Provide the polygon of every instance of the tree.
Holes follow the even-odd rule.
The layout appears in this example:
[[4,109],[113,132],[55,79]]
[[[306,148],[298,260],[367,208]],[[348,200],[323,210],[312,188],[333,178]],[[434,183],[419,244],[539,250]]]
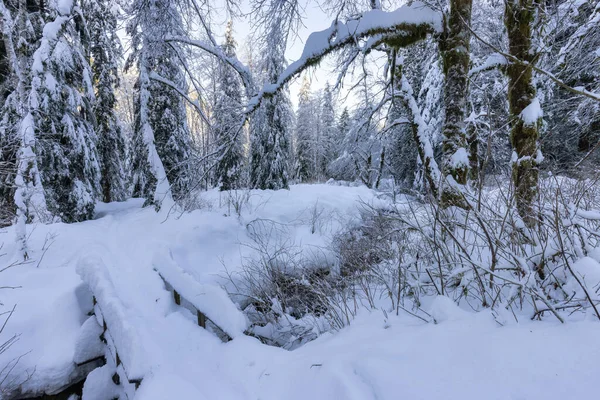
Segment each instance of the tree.
[[[288,96],[284,89],[264,99],[252,117],[251,136],[251,187],[262,189],[289,189],[289,165],[288,161],[290,150],[290,129],[292,125],[292,110]],[[284,69],[284,54],[286,46],[286,35],[279,19],[275,17],[268,29],[263,48],[263,53],[259,68],[266,82],[276,82]]]
[[92,81],[92,74],[84,49],[84,44],[89,40],[85,20],[80,8],[67,3],[60,2],[53,6],[49,6],[47,20],[39,46],[33,55],[31,70],[32,78],[29,97],[31,117],[25,116],[27,129],[32,130],[37,142],[40,172],[48,209],[53,214],[65,222],[76,222],[92,218],[99,184],[100,170],[97,152],[97,140],[93,107],[95,99]]
[[441,195],[443,204],[462,204],[462,198],[456,192],[456,184],[464,186],[467,182],[469,165],[467,139],[465,126],[466,110],[468,95],[468,77],[470,58],[470,31],[472,0],[450,0],[450,7],[449,12],[445,17],[445,25],[441,43],[443,69],[445,77],[444,92],[445,119],[442,132],[443,136],[443,165],[445,178],[448,182],[444,185]]
[[509,109],[512,123],[510,137],[513,150],[512,161],[512,178],[515,189],[516,208],[526,224],[531,227],[537,221],[533,208],[538,192],[539,163],[543,160],[539,145],[539,130],[542,114],[540,103],[536,96],[536,89],[533,83],[533,70],[531,66],[535,62],[537,51],[532,45],[534,20],[538,4],[536,0],[506,0],[504,20],[507,31],[509,46],[509,53],[520,61],[510,63],[507,68],[509,84],[508,89]]
[[295,169],[295,176],[301,182],[305,182],[314,178],[315,172],[313,168],[313,147],[315,144],[314,137],[315,131],[314,116],[312,108],[310,86],[308,79],[305,76],[299,94],[297,116],[295,143],[295,158],[296,162]]
[[125,141],[123,136],[121,122],[117,116],[115,108],[116,104],[115,90],[119,84],[119,62],[122,52],[121,44],[117,34],[118,22],[113,0],[85,0],[83,4],[83,11],[88,22],[89,40],[89,52],[96,98],[94,112],[97,123],[96,130],[98,137],[98,151],[100,160],[101,178],[101,197],[104,202],[124,200],[127,194],[125,186]]
[[25,0],[21,0],[15,4],[0,2],[0,15],[2,19],[2,34],[4,49],[3,60],[6,67],[3,93],[8,93],[1,110],[0,127],[0,207],[6,214],[0,215],[2,224],[9,224],[14,221],[19,250],[24,259],[28,258],[26,223],[40,221],[44,222],[50,219],[46,204],[46,200],[38,163],[38,151],[35,125],[31,110],[37,108],[37,99],[28,89],[31,85],[30,71],[33,53],[39,45],[43,23],[41,12],[35,3],[29,3]]
[[327,83],[323,92],[321,101],[320,118],[321,125],[320,134],[320,139],[318,142],[318,147],[321,151],[318,174],[321,178],[326,176],[327,168],[330,163],[337,157],[337,153],[335,144],[337,139],[337,135],[335,123],[335,118],[336,118],[332,91],[329,83]]
[[181,48],[175,43],[169,43],[164,39],[173,34],[185,34],[177,3],[169,0],[136,0],[131,6],[132,19],[127,29],[132,39],[133,51],[127,62],[127,68],[136,63],[139,73],[136,85],[135,118],[132,148],[132,172],[131,183],[134,196],[147,198],[147,204],[154,204],[158,209],[162,202],[171,198],[180,199],[187,193],[190,180],[189,158],[190,140],[187,126],[185,105],[181,93],[186,93],[185,77],[181,69],[183,53]]
[[[239,125],[241,120],[242,98],[242,91],[240,79],[232,68],[224,62],[220,62],[218,69],[217,96],[214,112],[215,117],[214,124],[214,133],[216,144],[223,152],[216,165],[215,174],[220,190],[239,189],[242,185],[242,170],[244,162],[243,137],[239,132]],[[229,20],[225,35],[225,42],[222,46],[223,53],[228,57],[235,57],[236,44],[233,37],[232,22]]]

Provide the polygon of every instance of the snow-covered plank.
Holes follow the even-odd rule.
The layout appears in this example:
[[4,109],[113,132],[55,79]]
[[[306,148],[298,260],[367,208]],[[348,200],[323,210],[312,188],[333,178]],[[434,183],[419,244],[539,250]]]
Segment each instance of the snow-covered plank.
[[[202,284],[178,265],[169,257],[163,256],[154,258],[153,264],[154,268],[165,281],[177,292],[177,296],[181,296],[189,302],[201,313],[224,332],[232,338],[238,337],[243,334],[247,327],[247,321],[244,315],[231,300],[226,292],[220,287],[214,285]],[[199,324],[202,317],[199,315]]]

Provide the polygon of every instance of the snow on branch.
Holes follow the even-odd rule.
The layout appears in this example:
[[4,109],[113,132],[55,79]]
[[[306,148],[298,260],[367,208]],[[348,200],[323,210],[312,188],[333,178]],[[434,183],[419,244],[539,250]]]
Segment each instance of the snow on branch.
[[400,47],[407,45],[424,38],[428,34],[442,32],[442,17],[440,13],[419,2],[415,2],[411,5],[405,5],[392,12],[387,12],[376,9],[364,13],[359,17],[346,22],[334,21],[328,29],[312,33],[306,41],[303,52],[300,59],[288,66],[279,77],[277,82],[265,85],[261,91],[249,101],[247,112],[250,113],[256,109],[263,97],[270,97],[283,87],[290,80],[306,69],[318,63],[326,56],[336,50],[349,45],[358,44],[362,39],[367,39],[367,49],[374,47],[375,43],[371,39],[378,43],[389,42]]
[[513,55],[503,52],[495,46],[487,41],[477,34],[474,30],[469,27],[471,34],[478,40],[500,55],[504,57],[511,63],[520,64],[530,68],[536,72],[545,76],[562,88],[573,94],[584,96],[596,101],[600,101],[600,93],[592,92],[587,90],[583,87],[572,87],[557,77],[552,73],[537,66],[527,61],[519,59]]
[[173,82],[159,75],[154,72],[149,73],[149,78],[158,82],[162,83],[176,91],[181,96],[192,106],[197,110],[204,122],[210,126],[210,122],[208,118],[205,114],[204,111],[198,101],[191,98],[181,89]]
[[566,44],[560,49],[558,57],[555,66],[559,67],[564,65],[566,61],[568,54],[576,48],[587,35],[589,35],[593,28],[600,25],[600,1],[596,6],[594,10],[586,23],[579,27],[569,38]]
[[481,65],[473,68],[469,72],[469,76],[471,76],[481,72],[490,70],[496,68],[503,67],[508,65],[508,61],[504,55],[497,53],[491,53]]
[[252,89],[254,86],[254,82],[250,70],[241,62],[235,57],[229,57],[222,51],[221,47],[199,40],[195,40],[179,36],[167,36],[165,39],[166,42],[178,42],[199,48],[213,55],[233,68],[240,76],[247,91]]
[[442,174],[438,165],[434,157],[433,147],[429,139],[427,123],[423,120],[421,112],[414,96],[412,87],[406,77],[402,74],[400,85],[401,90],[398,94],[405,102],[410,111],[414,126],[414,133],[417,144],[418,144],[419,154],[422,163],[425,169],[425,174],[433,192],[437,195],[439,190],[438,185],[442,178]]

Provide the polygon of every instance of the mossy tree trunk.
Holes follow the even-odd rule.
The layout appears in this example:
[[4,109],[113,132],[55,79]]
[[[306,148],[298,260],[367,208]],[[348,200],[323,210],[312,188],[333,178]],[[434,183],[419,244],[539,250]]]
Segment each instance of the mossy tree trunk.
[[443,69],[445,76],[444,96],[445,118],[443,129],[443,173],[447,181],[442,192],[442,205],[462,205],[462,197],[457,192],[457,188],[451,178],[459,185],[465,185],[467,182],[469,166],[468,154],[469,154],[465,124],[468,93],[468,77],[470,58],[470,42],[471,36],[470,27],[472,8],[472,0],[451,0],[449,13],[445,19],[445,30],[441,42]]
[[515,62],[510,64],[507,69],[509,81],[508,90],[509,109],[512,122],[510,137],[513,150],[512,165],[512,179],[515,190],[515,195],[517,210],[527,226],[532,227],[537,219],[534,210],[534,203],[538,193],[539,159],[539,120],[532,123],[528,118],[524,118],[523,111],[535,100],[536,90],[533,84],[531,64],[535,61],[535,52],[532,48],[532,28],[537,4],[535,0],[506,0],[504,21],[508,37],[510,54],[522,62]]

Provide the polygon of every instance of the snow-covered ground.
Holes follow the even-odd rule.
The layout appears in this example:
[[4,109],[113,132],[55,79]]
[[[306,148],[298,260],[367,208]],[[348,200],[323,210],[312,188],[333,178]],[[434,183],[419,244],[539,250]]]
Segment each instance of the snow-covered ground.
[[[363,187],[324,185],[295,185],[288,191],[255,191],[231,195],[212,191],[203,195],[204,209],[184,214],[142,208],[139,200],[97,206],[97,220],[74,224],[39,225],[31,228],[32,263],[7,269],[0,274],[2,285],[21,288],[0,290],[3,312],[17,306],[0,339],[20,334],[18,342],[0,356],[2,366],[22,356],[4,384],[22,385],[24,393],[56,388],[74,374],[75,347],[92,300],[76,270],[86,270],[87,260],[103,266],[120,309],[135,333],[135,346],[142,350],[144,379],[135,398],[144,399],[400,399],[550,399],[591,398],[600,388],[598,377],[600,370],[600,324],[592,321],[569,322],[563,325],[553,321],[532,322],[525,319],[499,326],[488,312],[473,313],[458,309],[450,300],[439,296],[424,307],[432,312],[439,324],[426,324],[408,315],[370,311],[361,312],[350,326],[337,333],[328,333],[294,351],[265,346],[253,338],[241,335],[226,343],[196,325],[196,316],[176,305],[156,271],[169,262],[186,273],[199,287],[216,288],[227,283],[224,269],[235,272],[255,252],[249,236],[254,221],[270,221],[285,227],[286,239],[308,252],[327,245],[333,234],[349,220],[357,217],[360,200],[369,203],[381,202],[375,193]],[[2,264],[8,265],[15,258],[14,233],[9,227],[0,236],[4,243]],[[226,306],[218,311],[227,319],[229,311]]]

